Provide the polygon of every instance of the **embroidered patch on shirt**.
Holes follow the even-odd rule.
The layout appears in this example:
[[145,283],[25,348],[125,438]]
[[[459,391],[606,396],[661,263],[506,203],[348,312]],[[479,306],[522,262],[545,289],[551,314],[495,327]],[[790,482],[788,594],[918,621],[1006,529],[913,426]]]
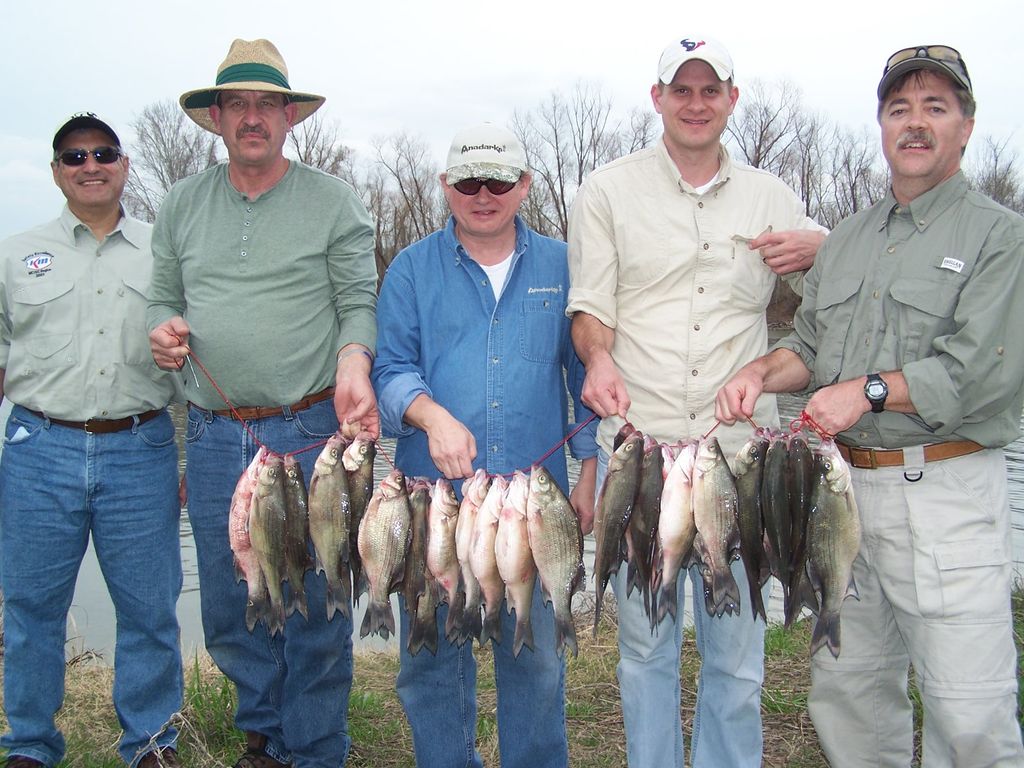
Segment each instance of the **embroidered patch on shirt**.
[[961,273],[964,267],[964,262],[952,257],[945,257],[939,268],[951,270],[957,273]]
[[556,286],[546,287],[528,287],[528,294],[543,293],[561,294],[563,291],[561,284]]
[[40,276],[50,271],[54,260],[54,256],[47,252],[36,252],[27,256],[22,259],[29,274],[33,276]]

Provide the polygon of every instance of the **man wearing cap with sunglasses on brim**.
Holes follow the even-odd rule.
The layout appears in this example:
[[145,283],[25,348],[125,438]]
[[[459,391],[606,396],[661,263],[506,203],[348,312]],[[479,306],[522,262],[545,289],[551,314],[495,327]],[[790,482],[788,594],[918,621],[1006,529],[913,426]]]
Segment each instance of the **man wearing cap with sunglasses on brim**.
[[975,102],[966,66],[955,49],[939,45],[905,48],[889,58],[877,90],[882,147],[891,172],[891,191],[874,206],[843,221],[827,239],[808,277],[793,331],[774,351],[744,368],[718,395],[718,412],[725,422],[747,417],[761,393],[816,389],[805,410],[827,431],[836,435],[851,470],[863,536],[852,575],[860,599],[846,599],[841,610],[841,652],[836,659],[823,649],[813,656],[809,709],[822,746],[832,766],[909,766],[913,756],[913,707],[907,693],[908,667],[913,666],[924,712],[922,766],[1024,766],[1017,702],[1016,656],[1010,605],[1013,574],[1006,470],[1002,447],[1018,437],[1024,396],[1024,348],[1018,337],[1024,322],[1024,219],[969,188],[959,163],[974,126]]
[[[569,433],[566,381],[573,398],[578,423],[592,416],[580,399],[584,371],[572,347],[565,307],[569,283],[564,243],[533,233],[517,215],[532,182],[522,146],[512,132],[489,123],[462,130],[454,137],[440,184],[452,214],[446,227],[405,248],[390,265],[381,289],[378,317],[378,355],[373,372],[384,432],[397,437],[396,465],[409,476],[449,477],[460,492],[462,481],[481,467],[490,475],[509,474],[541,459]],[[497,725],[502,768],[563,768],[569,764],[565,715],[565,664],[557,651],[553,608],[542,599],[537,579],[530,616],[534,643],[515,654],[516,618],[501,606],[501,637],[492,642],[497,690]],[[417,768],[483,765],[476,748],[476,669],[471,639],[460,646],[442,636],[450,606],[438,607],[437,623],[442,629],[436,654],[408,652],[409,621],[405,609],[401,613],[401,667],[396,687],[412,730]],[[570,439],[570,451],[582,461],[580,479],[570,497],[585,532],[592,526],[596,444],[594,422]],[[543,462],[564,492],[569,490],[564,450],[558,449]]]
[[[593,171],[575,199],[569,223],[570,301],[575,345],[588,370],[583,399],[602,417],[597,484],[601,486],[616,433],[625,419],[660,442],[699,437],[715,428],[714,395],[731,374],[767,349],[766,312],[778,274],[796,289],[825,234],[806,216],[800,199],[776,176],[731,160],[720,140],[738,98],[731,55],[720,43],[704,36],[688,36],[672,41],[662,52],[651,97],[665,129],[655,144]],[[762,739],[760,708],[765,622],[752,617],[746,573],[738,559],[732,568],[743,601],[733,613],[713,618],[705,608],[703,579],[698,566],[690,567],[697,646],[702,660],[690,753],[694,768],[760,767]],[[619,681],[630,768],[683,768],[685,752],[680,714],[680,658],[686,575],[676,585],[677,620],[667,615],[652,632],[639,588],[628,594],[626,565],[611,580],[618,604]],[[750,434],[749,425],[715,432],[728,458],[734,456]],[[762,404],[754,418],[761,427],[779,424],[773,399]]]
[[310,569],[303,579],[309,618],[296,612],[287,619],[284,631],[271,636],[262,621],[249,633],[245,621],[247,588],[237,581],[228,535],[228,510],[236,482],[262,444],[276,453],[296,452],[308,483],[318,451],[308,449],[337,432],[379,434],[376,404],[369,378],[376,331],[374,316],[376,279],[372,220],[350,184],[283,156],[283,147],[290,127],[313,114],[325,98],[291,89],[282,55],[268,40],[235,40],[217,74],[217,85],[186,92],[179,101],[188,116],[204,128],[222,136],[229,161],[177,183],[167,195],[158,214],[153,237],[154,275],[148,315],[153,356],[161,367],[176,370],[191,351],[224,395],[201,373],[198,383],[189,377],[185,393],[190,403],[186,439],[188,509],[196,543],[205,645],[217,665],[239,690],[235,725],[246,733],[246,748],[237,768],[339,767],[348,755],[347,709],[352,679],[351,618],[340,613],[327,620],[326,578]]
[[175,392],[172,376],[157,369],[149,354],[144,315],[152,265],[150,250],[151,226],[126,216],[120,204],[129,164],[112,127],[92,113],[79,113],[62,124],[53,138],[52,176],[68,202],[57,220],[0,242],[0,393],[13,403],[0,464],[0,579],[4,600],[4,707],[9,728],[0,741],[9,768],[54,767],[64,756],[66,742],[54,724],[64,691],[66,622],[81,561],[91,537],[117,617],[113,701],[123,732],[118,752],[130,766],[176,765],[176,731],[169,722],[182,705],[182,675],[176,605],[181,586],[177,456],[173,425],[165,407]]

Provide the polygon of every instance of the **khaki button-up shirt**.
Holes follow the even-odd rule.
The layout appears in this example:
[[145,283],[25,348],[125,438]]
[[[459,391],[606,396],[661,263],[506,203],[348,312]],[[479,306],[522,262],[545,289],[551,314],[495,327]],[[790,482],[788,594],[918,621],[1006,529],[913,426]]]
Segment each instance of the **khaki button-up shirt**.
[[[636,427],[662,442],[702,435],[714,427],[714,397],[721,386],[743,365],[765,352],[767,344],[766,310],[777,278],[748,243],[767,230],[822,229],[806,216],[801,201],[780,179],[766,172],[731,161],[723,147],[720,151],[721,165],[717,181],[702,194],[682,179],[662,140],[652,146],[595,170],[581,187],[573,207],[569,229],[570,294],[567,312],[587,312],[615,331],[612,356],[623,377],[632,402],[628,417]],[[726,453],[735,453],[750,434],[751,426],[740,424],[715,431]],[[759,426],[778,424],[775,397],[762,397],[754,417]],[[608,452],[622,419],[604,418],[599,433],[599,444]]]
[[125,216],[103,242],[97,242],[89,229],[65,207],[59,219],[0,242],[0,368],[5,369],[4,392],[11,402],[56,418],[74,420],[119,418],[166,406],[174,393],[172,375],[159,370],[153,361],[144,319],[152,264],[149,225]]

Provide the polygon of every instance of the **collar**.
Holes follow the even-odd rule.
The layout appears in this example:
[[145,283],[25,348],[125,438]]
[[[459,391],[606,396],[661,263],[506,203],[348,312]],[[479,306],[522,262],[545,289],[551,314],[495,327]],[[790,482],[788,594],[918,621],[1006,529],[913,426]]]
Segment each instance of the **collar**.
[[896,200],[890,188],[883,201],[881,208],[882,215],[878,230],[884,229],[894,215],[908,215],[918,231],[923,232],[952,205],[963,197],[970,188],[962,171],[959,171],[948,179],[910,201],[907,205],[900,205]]
[[[682,192],[690,194],[697,194],[695,188],[683,179],[677,167],[669,154],[663,136],[655,143],[655,153],[659,157],[661,167],[668,177]],[[719,144],[718,150],[720,167],[717,182],[704,193],[707,194],[717,189],[727,182],[733,173],[733,163],[724,145]]]
[[[453,216],[449,216],[448,221],[443,231],[442,237],[448,249],[454,256],[454,264],[459,265],[463,259],[472,260],[468,253],[458,239],[455,233],[455,220]],[[529,229],[518,214],[514,217],[514,223],[516,235],[513,259],[513,264],[517,261],[520,255],[525,252],[528,242]]]
[[[123,206],[120,207],[121,217],[117,224],[107,237],[111,237],[119,232],[125,241],[139,249],[145,246],[145,235],[148,225],[125,214]],[[64,232],[68,243],[73,247],[76,243],[76,230],[81,227],[91,232],[86,225],[70,210],[69,206],[65,203],[59,218],[60,225]]]

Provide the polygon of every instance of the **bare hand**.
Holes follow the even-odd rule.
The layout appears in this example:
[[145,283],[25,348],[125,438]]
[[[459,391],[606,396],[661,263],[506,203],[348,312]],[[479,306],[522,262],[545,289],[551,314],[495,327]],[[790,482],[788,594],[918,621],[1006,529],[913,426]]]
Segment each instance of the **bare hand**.
[[716,396],[715,405],[715,411],[716,419],[726,425],[731,425],[740,420],[747,420],[752,418],[757,401],[764,388],[764,378],[762,372],[751,363],[743,368],[720,389]]
[[825,233],[815,230],[790,230],[777,232],[766,232],[749,242],[750,250],[758,250],[764,263],[778,275],[807,270],[812,266],[817,252],[825,238]]
[[156,365],[161,369],[173,371],[180,370],[184,362],[184,358],[191,353],[188,343],[191,329],[181,316],[175,316],[155,327],[149,334],[151,352]]
[[870,411],[870,406],[864,394],[864,378],[860,377],[832,385],[817,391],[808,401],[805,411],[819,426],[832,436],[852,427],[864,413]]
[[570,502],[576,513],[582,533],[586,535],[593,531],[595,515],[596,474],[597,458],[593,457],[582,461],[579,478],[569,497]]
[[370,369],[370,360],[366,355],[359,354],[348,357],[338,363],[335,384],[334,405],[342,434],[349,439],[361,434],[376,441],[380,433],[380,419],[375,394],[369,377]]
[[443,475],[451,480],[473,476],[473,461],[477,454],[474,436],[464,425],[444,409],[439,409],[426,430],[428,438],[428,448],[434,464]]
[[601,418],[617,415],[625,419],[631,402],[623,380],[610,355],[606,354],[599,358],[593,359],[587,367],[580,399]]

